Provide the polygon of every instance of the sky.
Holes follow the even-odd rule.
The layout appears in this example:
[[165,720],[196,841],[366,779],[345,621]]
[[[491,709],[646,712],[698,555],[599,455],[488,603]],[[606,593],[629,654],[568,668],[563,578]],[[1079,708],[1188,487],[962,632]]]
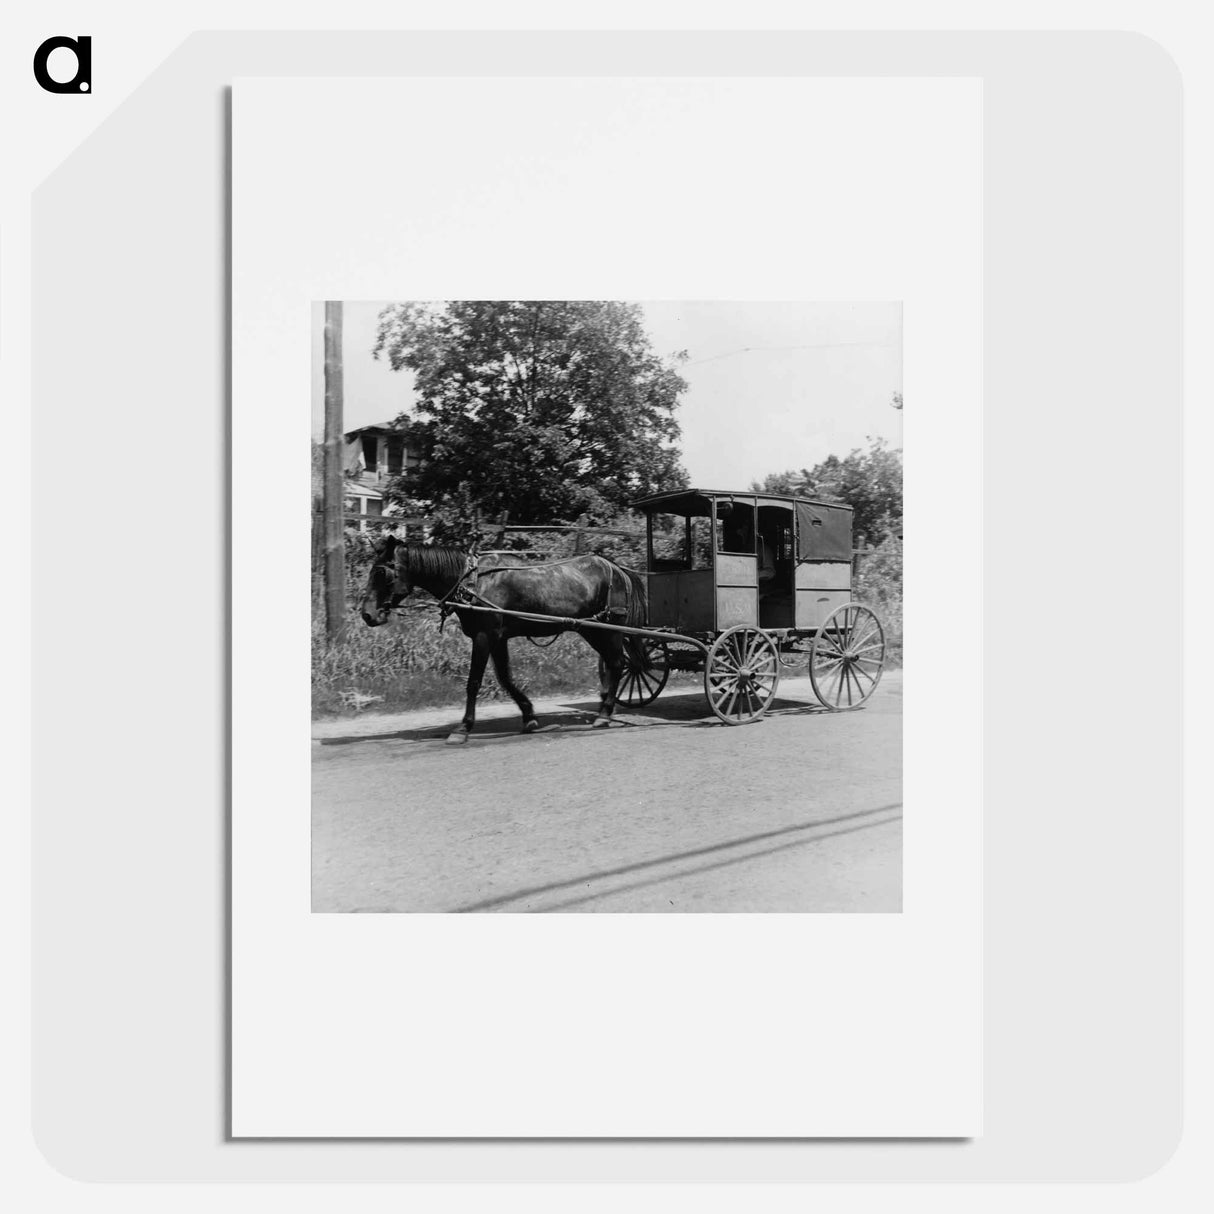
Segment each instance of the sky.
[[[685,350],[689,360],[678,369],[689,385],[676,416],[682,428],[681,453],[693,487],[741,490],[768,474],[815,465],[831,453],[841,456],[879,436],[900,449],[902,413],[889,405],[894,393],[902,391],[902,308],[899,302],[810,303],[806,302],[647,302],[642,304],[652,345],[660,355]],[[414,404],[411,375],[372,358],[380,303],[357,301],[343,306],[344,430],[391,419]],[[323,427],[323,303],[313,307],[313,437],[320,437]]]

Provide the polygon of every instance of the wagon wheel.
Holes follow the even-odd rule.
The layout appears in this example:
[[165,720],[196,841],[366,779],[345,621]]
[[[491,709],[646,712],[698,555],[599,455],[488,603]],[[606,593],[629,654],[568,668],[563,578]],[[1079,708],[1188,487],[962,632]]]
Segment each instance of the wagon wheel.
[[705,689],[709,704],[715,715],[727,724],[737,725],[756,720],[764,714],[774,699],[779,679],[779,658],[776,644],[768,634],[753,627],[737,626],[721,634],[712,645],[705,663]]
[[[640,642],[644,656],[644,666],[638,665],[626,643],[623,650],[624,669],[618,685],[616,698],[617,704],[629,709],[641,707],[655,700],[666,684],[669,674],[668,655],[665,643],[646,636]],[[600,681],[605,677],[605,665],[601,657],[599,663]]]
[[810,652],[809,671],[812,685],[820,702],[830,711],[840,711],[858,707],[871,696],[881,678],[885,651],[885,638],[880,620],[869,607],[855,603],[849,603],[833,611],[818,631]]

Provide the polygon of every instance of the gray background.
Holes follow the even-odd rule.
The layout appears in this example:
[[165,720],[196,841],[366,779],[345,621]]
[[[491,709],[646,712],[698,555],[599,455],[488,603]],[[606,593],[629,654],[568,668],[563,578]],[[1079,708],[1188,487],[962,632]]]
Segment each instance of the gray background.
[[[34,199],[34,450],[68,450],[88,488],[40,498],[35,521],[35,609],[34,1130],[52,1165],[74,1178],[116,1180],[672,1179],[851,1180],[1134,1180],[1160,1168],[1179,1142],[1181,1081],[1180,786],[1180,78],[1165,51],[1130,34],[270,34],[195,34],[37,190]],[[226,569],[227,83],[235,76],[400,74],[975,75],[985,79],[985,631],[985,1137],[972,1142],[646,1143],[226,1142]],[[173,511],[143,514],[133,552],[110,542],[149,481],[163,489]],[[81,612],[76,588],[105,587]]]

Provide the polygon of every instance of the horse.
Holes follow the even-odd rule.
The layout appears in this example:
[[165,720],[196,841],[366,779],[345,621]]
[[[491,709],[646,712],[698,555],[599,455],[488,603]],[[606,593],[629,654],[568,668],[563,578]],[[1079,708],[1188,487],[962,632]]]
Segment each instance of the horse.
[[[472,646],[465,712],[460,726],[447,738],[450,743],[464,743],[474,728],[476,701],[488,660],[492,658],[499,685],[512,697],[522,713],[524,734],[539,728],[531,701],[511,676],[507,643],[514,637],[547,638],[577,628],[575,621],[593,619],[643,629],[647,619],[647,589],[644,577],[595,554],[536,564],[500,554],[475,556],[458,547],[387,536],[376,551],[360,609],[363,621],[370,627],[384,625],[395,608],[417,588],[425,589],[456,615]],[[607,727],[613,714],[627,646],[629,658],[641,668],[647,664],[641,638],[605,629],[589,628],[579,633],[601,657],[600,706],[593,727]],[[556,618],[541,622],[474,608],[472,604]]]

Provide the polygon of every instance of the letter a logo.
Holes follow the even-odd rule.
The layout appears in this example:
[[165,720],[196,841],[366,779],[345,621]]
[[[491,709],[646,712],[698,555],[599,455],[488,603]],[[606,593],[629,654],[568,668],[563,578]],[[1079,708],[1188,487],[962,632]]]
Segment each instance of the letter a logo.
[[[87,93],[91,91],[91,36],[80,36],[74,39],[62,36],[48,38],[36,50],[33,60],[33,71],[38,84],[46,91],[54,93]],[[71,80],[60,82],[52,78],[46,69],[51,52],[61,48],[72,51],[76,59],[77,71]]]

